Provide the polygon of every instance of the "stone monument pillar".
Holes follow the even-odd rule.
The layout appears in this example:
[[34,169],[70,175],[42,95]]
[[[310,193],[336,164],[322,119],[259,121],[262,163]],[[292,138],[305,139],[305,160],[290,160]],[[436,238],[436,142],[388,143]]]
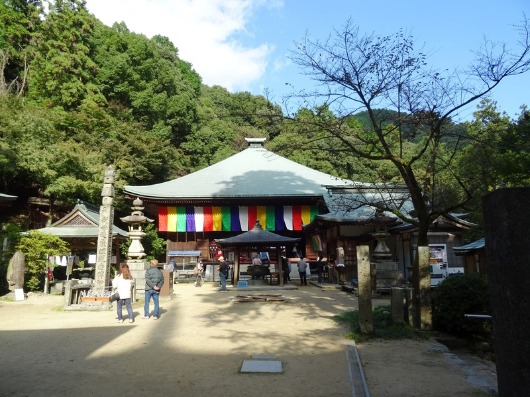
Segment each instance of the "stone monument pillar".
[[115,173],[113,165],[109,165],[105,171],[103,187],[101,195],[102,197],[102,205],[100,206],[99,223],[99,229],[97,245],[97,254],[96,261],[95,278],[93,290],[97,292],[104,291],[109,286],[110,276],[110,267],[112,248],[112,230],[114,218],[114,208],[113,208]]
[[127,255],[127,261],[131,274],[135,280],[136,292],[140,294],[144,294],[145,282],[145,270],[150,266],[145,260],[146,255],[144,251],[144,248],[141,243],[141,238],[145,236],[145,232],[143,230],[143,225],[147,223],[152,223],[155,221],[146,217],[142,211],[144,209],[142,200],[138,198],[133,201],[133,203],[131,215],[120,219],[128,225],[128,234],[131,240]]
[[372,311],[371,270],[369,255],[369,246],[358,246],[357,249],[358,277],[358,282],[359,290],[358,295],[359,317],[359,322],[361,333],[365,334],[369,334],[373,333],[373,315]]
[[483,205],[486,249],[487,269],[491,298],[492,317],[498,386],[498,397],[505,397],[529,395],[530,387],[530,344],[528,338],[530,334],[530,318],[528,314],[530,307],[529,287],[530,283],[530,234],[524,231],[530,221],[530,208],[529,204],[530,188],[508,188],[497,190],[483,197]]

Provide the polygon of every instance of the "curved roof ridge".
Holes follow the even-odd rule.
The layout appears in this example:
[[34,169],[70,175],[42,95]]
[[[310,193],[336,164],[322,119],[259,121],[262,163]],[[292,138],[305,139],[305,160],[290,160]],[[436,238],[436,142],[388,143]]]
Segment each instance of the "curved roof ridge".
[[142,186],[124,186],[124,192],[128,194],[148,198],[170,199],[191,198],[255,197],[302,196],[322,196],[327,190],[325,185],[351,185],[352,181],[339,178],[313,169],[283,157],[260,146],[251,146],[236,154],[210,166],[176,179],[157,184]]

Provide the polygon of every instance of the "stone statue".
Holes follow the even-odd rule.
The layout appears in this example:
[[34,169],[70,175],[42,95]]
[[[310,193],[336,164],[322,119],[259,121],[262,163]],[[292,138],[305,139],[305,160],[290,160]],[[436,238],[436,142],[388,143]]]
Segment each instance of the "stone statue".
[[22,289],[24,285],[25,265],[25,257],[23,253],[19,251],[16,251],[10,260],[8,266],[6,278],[8,283],[8,288],[11,290],[18,289]]

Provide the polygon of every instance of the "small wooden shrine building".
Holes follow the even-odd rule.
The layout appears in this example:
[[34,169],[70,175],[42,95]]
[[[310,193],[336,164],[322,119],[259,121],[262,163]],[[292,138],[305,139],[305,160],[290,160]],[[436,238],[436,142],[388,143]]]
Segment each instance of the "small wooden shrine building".
[[[265,251],[273,253],[272,257],[280,258],[281,251],[286,249],[286,247],[293,247],[300,242],[301,238],[292,238],[279,235],[263,229],[258,219],[255,225],[251,230],[235,236],[222,239],[215,239],[216,243],[222,248],[227,248],[234,251],[233,272],[233,283],[236,284],[238,283],[241,270],[241,264],[246,258],[240,255],[240,251],[247,252],[247,251],[260,252]],[[284,285],[284,276],[281,263],[282,262],[278,261],[274,264],[274,268],[270,270],[269,275],[272,285],[272,278],[276,277],[280,285]]]
[[[41,232],[57,236],[69,243],[70,253],[65,253],[73,257],[75,264],[79,264],[82,260],[85,269],[95,268],[97,243],[99,232],[99,208],[84,202],[79,201],[70,212],[50,226],[36,230]],[[120,244],[128,238],[128,233],[124,230],[114,225],[113,224],[111,234],[112,242],[113,262],[116,264],[120,263]]]

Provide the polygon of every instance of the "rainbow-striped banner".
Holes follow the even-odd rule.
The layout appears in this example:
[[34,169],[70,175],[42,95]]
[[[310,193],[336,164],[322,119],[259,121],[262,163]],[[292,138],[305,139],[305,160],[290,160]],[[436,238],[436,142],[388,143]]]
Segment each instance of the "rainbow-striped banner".
[[189,206],[178,206],[176,207],[159,207],[158,218],[158,230],[172,232],[199,232],[222,231],[247,231],[252,229],[258,219],[265,230],[274,231],[290,230],[301,231],[302,225],[309,224],[319,212],[317,206]]

